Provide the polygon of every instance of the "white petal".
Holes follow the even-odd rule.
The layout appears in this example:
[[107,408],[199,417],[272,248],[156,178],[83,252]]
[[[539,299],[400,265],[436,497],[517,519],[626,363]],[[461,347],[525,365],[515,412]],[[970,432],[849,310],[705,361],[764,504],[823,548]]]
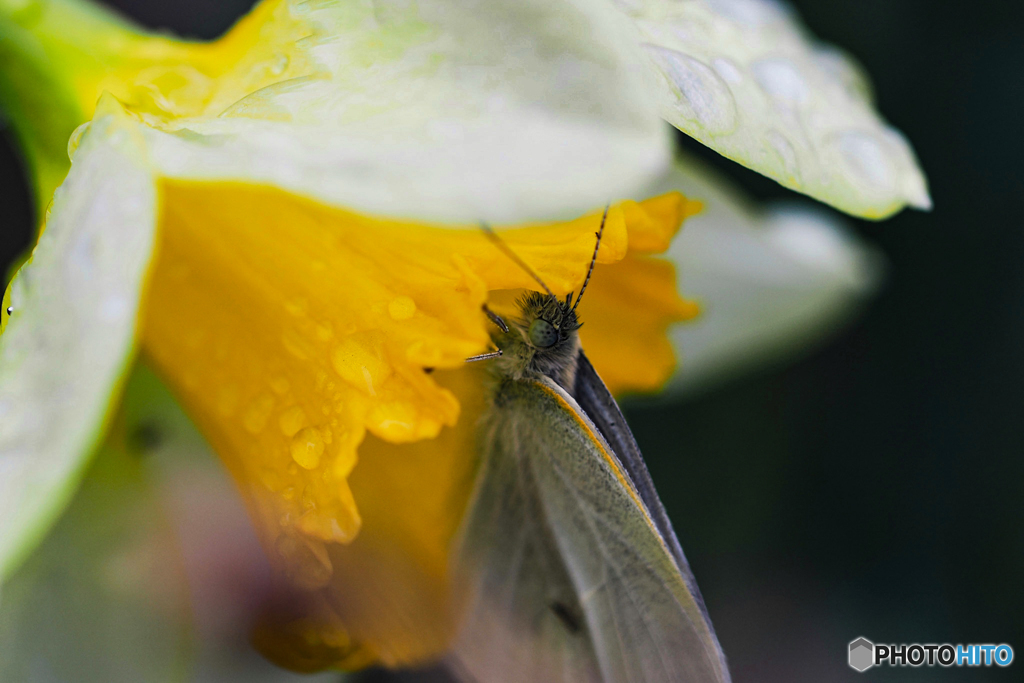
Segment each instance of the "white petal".
[[671,335],[682,360],[673,384],[674,388],[690,392],[768,362],[790,357],[839,328],[877,288],[882,270],[881,256],[823,210],[809,205],[783,204],[759,213],[747,207],[746,202],[712,173],[691,161],[679,160],[674,171],[653,188],[651,193],[676,190],[705,203],[704,212],[688,220],[668,253],[678,267],[681,294],[699,301],[703,312],[696,320],[676,326]]
[[[642,55],[611,8],[594,2],[537,0],[422,0],[412,3],[292,2],[292,14],[308,23],[311,33],[302,48],[314,62],[308,73],[266,87],[227,107],[218,118],[177,120],[151,139],[153,158],[164,173],[178,178],[239,180],[272,184],[328,202],[375,214],[451,222],[510,221],[574,216],[617,197],[633,194],[670,164],[672,140],[659,116],[657,100],[639,75]],[[368,60],[362,50],[380,44],[388,45],[388,59]]]
[[136,317],[154,240],[156,188],[137,145],[138,137],[112,115],[101,115],[84,139],[68,177],[55,196],[47,225],[30,260],[13,280],[9,303],[13,312],[0,339],[0,579],[8,575],[18,561],[30,551],[69,500],[91,452],[101,437],[110,399],[116,393],[133,353]]
[[875,113],[866,79],[851,60],[835,48],[818,43],[801,26],[794,12],[777,0],[621,0],[616,4],[632,22],[658,76],[655,88],[661,92],[663,116],[680,129],[720,153],[801,192],[853,214],[873,218],[885,217],[907,204],[920,208],[931,208],[926,181],[906,140]]

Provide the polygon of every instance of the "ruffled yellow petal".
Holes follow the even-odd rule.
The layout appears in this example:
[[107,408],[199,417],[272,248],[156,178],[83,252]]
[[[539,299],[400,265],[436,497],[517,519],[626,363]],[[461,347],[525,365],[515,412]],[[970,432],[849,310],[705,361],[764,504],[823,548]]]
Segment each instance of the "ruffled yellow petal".
[[678,362],[666,332],[672,324],[695,317],[699,311],[697,304],[680,298],[677,293],[675,267],[668,261],[651,257],[630,255],[616,264],[596,267],[591,283],[579,308],[580,317],[584,324],[580,331],[583,348],[612,393],[618,395],[630,392],[648,392],[658,390],[671,376]]
[[[613,394],[657,391],[670,377],[678,362],[666,332],[672,324],[694,318],[699,312],[699,305],[679,297],[674,266],[668,261],[648,256],[666,251],[685,219],[701,211],[701,204],[673,191],[641,202],[625,201],[619,204],[628,232],[628,251],[625,257],[608,266],[601,258],[578,310],[583,324],[580,334],[585,351]],[[490,307],[504,315],[515,316],[515,303],[522,290],[491,292]],[[548,285],[559,295],[572,291],[573,287]]]
[[[377,219],[331,208],[265,186],[162,182],[161,239],[143,329],[144,345],[230,468],[247,489],[265,528],[281,530],[268,540],[298,581],[310,587],[326,583],[333,569],[321,542],[350,542],[360,528],[360,515],[346,483],[366,431],[394,444],[431,438],[458,419],[458,401],[424,372],[424,368],[461,366],[465,358],[488,346],[488,333],[480,310],[489,289],[525,286],[530,278],[489,243],[478,229],[456,230]],[[575,221],[511,231],[507,241],[558,289],[569,289],[583,280],[599,213]],[[627,240],[622,210],[611,213],[600,260],[612,261],[625,255]]]
[[639,202],[623,202],[622,206],[625,220],[628,226],[628,249],[631,254],[653,254],[665,252],[685,220],[701,211],[702,203],[687,198],[677,192],[671,192]]
[[[395,664],[423,661],[443,650],[449,637],[445,571],[448,547],[468,495],[474,458],[474,426],[485,403],[479,369],[465,368],[464,359],[489,346],[489,323],[480,308],[492,291],[536,287],[530,277],[490,243],[476,226],[453,228],[376,218],[330,207],[273,188],[231,183],[191,183],[163,180],[160,237],[142,331],[144,348],[233,474],[250,505],[271,558],[297,588],[317,597],[317,613],[275,622],[261,631],[263,647],[295,668],[310,668],[316,661],[351,666],[374,660]],[[502,230],[505,241],[559,294],[580,288],[588,267],[602,210],[572,221]],[[629,201],[611,207],[598,259],[600,266],[583,306],[601,307],[616,261],[641,262],[629,254],[634,230],[646,236],[675,232],[688,204],[677,195],[638,204]],[[632,327],[635,313],[649,300],[675,302],[675,281],[631,271],[626,275],[638,297],[619,325]],[[612,345],[625,358],[644,358],[648,348],[619,346]],[[648,371],[626,387],[648,386],[653,377]],[[677,317],[678,310],[662,307],[655,312]],[[644,292],[647,286],[668,288],[666,292]]]

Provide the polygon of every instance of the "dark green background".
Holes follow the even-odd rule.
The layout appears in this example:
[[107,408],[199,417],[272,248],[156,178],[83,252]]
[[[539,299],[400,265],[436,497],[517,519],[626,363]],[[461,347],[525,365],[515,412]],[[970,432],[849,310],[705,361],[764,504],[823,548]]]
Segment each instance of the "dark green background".
[[[694,399],[627,412],[697,575],[737,682],[1019,680],[1024,666],[1024,222],[1024,136],[1018,127],[1024,107],[1024,4],[994,0],[802,0],[795,3],[813,32],[856,55],[874,79],[880,111],[910,138],[929,177],[936,208],[932,213],[907,212],[885,223],[856,222],[856,229],[885,252],[890,264],[888,284],[861,320],[835,340],[798,363],[757,373]],[[845,666],[846,643],[861,634],[876,642],[1011,643],[1019,655],[1011,670],[960,669],[878,670],[858,675]],[[247,0],[117,0],[112,3],[146,24],[205,38],[217,35],[246,9]],[[34,218],[9,132],[0,143],[0,180],[4,205],[0,262],[8,262],[24,247]],[[763,199],[792,197],[790,192],[681,138],[681,142]]]

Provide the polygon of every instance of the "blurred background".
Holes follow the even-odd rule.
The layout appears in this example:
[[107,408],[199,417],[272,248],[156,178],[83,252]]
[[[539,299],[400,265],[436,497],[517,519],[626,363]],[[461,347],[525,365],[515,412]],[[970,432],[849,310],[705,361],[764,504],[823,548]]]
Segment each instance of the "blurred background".
[[[882,669],[859,675],[846,667],[846,643],[861,635],[875,642],[1010,643],[1024,658],[1024,228],[1024,135],[1016,128],[1024,102],[1024,4],[991,0],[844,0],[826,3],[800,0],[793,3],[813,33],[855,54],[874,81],[879,111],[910,138],[928,175],[936,208],[930,213],[909,211],[881,224],[847,220],[889,260],[888,278],[878,296],[854,324],[795,363],[763,370],[680,401],[627,407],[627,413],[699,581],[736,681],[1018,680],[1024,660],[1007,669]],[[252,4],[246,0],[109,0],[141,23],[196,37],[216,37]],[[5,212],[0,237],[0,262],[7,264],[26,247],[35,216],[11,136],[0,135],[0,191]],[[794,198],[792,193],[680,136],[682,146],[762,200]]]

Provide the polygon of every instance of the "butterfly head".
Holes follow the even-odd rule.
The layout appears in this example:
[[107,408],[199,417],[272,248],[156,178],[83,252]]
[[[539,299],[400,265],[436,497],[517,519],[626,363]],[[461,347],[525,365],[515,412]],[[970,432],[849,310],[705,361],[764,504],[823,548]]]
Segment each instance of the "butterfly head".
[[507,330],[496,329],[492,337],[502,356],[495,361],[495,371],[500,375],[506,375],[518,379],[530,376],[547,375],[561,384],[574,374],[576,356],[579,349],[578,331],[580,324],[576,313],[572,308],[571,299],[560,300],[549,294],[538,292],[529,292],[517,301],[519,316],[511,321]]
[[481,226],[484,233],[494,244],[527,273],[543,288],[544,292],[529,292],[518,301],[519,317],[509,326],[485,306],[484,310],[499,329],[492,335],[497,351],[479,355],[467,360],[496,359],[495,372],[500,376],[518,379],[531,376],[547,375],[564,387],[571,386],[579,350],[578,330],[581,326],[576,311],[595,267],[609,208],[606,206],[597,234],[593,255],[582,288],[574,303],[572,292],[563,300],[559,299],[532,268],[517,255],[485,223]]

